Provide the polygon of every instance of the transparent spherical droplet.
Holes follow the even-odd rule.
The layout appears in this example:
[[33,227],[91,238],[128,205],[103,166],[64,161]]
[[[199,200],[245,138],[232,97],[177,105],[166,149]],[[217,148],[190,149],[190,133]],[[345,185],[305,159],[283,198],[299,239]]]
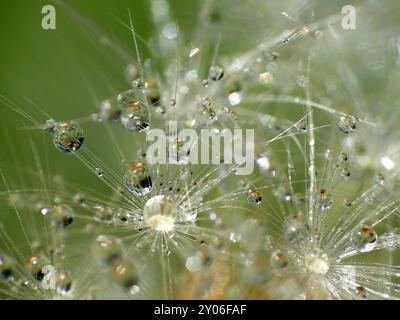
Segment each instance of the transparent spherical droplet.
[[139,281],[139,277],[137,269],[135,265],[129,260],[124,259],[122,260],[117,260],[113,262],[112,269],[112,275],[114,279],[119,284],[124,288],[128,290],[132,289],[132,287],[137,285]]
[[303,241],[306,238],[307,234],[307,228],[304,220],[304,216],[301,212],[297,212],[293,214],[292,214],[285,219],[284,224],[284,232],[289,242],[293,242],[295,243]]
[[110,236],[103,235],[99,235],[96,239],[96,251],[99,256],[101,260],[109,264],[110,264],[114,261],[119,259],[121,257],[123,248],[122,249],[122,244],[120,240],[114,237]]
[[188,160],[190,155],[190,145],[183,140],[179,139],[171,139],[173,140],[169,142],[169,153],[170,159],[177,161],[179,164],[183,164],[187,163]]
[[210,107],[211,103],[211,98],[207,96],[203,96],[201,99],[201,106],[204,108]]
[[117,99],[121,109],[122,109],[121,122],[124,126],[124,127],[130,131],[135,131],[139,132],[144,130],[148,128],[149,122],[149,115],[147,107],[141,102],[137,100],[135,92],[131,90],[129,90],[120,94],[119,94]]
[[100,221],[111,221],[114,215],[113,210],[110,208],[99,205],[95,207],[95,211],[96,219]]
[[104,172],[99,168],[95,168],[95,172],[96,176],[100,178],[104,176]]
[[140,287],[137,285],[133,285],[133,286],[129,288],[129,293],[132,295],[137,295],[140,291]]
[[57,290],[62,294],[66,294],[71,291],[72,287],[72,278],[69,272],[59,272],[58,271],[56,280]]
[[241,241],[242,237],[243,236],[239,233],[235,232],[231,232],[230,234],[229,232],[229,240],[233,243],[239,243]]
[[208,79],[207,81],[206,79],[202,81],[202,86],[206,88],[206,86],[207,88],[209,84]]
[[345,178],[349,178],[351,174],[350,169],[347,167],[343,167],[341,171],[341,175]]
[[68,153],[79,150],[83,144],[84,140],[83,131],[77,123],[69,122],[71,123],[61,123],[56,125],[53,132],[53,142],[56,147],[60,152],[64,153]]
[[339,156],[338,158],[340,162],[347,162],[349,159],[348,154],[343,152],[339,155]]
[[222,79],[224,75],[224,71],[222,67],[219,65],[214,65],[210,67],[209,72],[209,76],[213,81],[217,81]]
[[122,111],[121,107],[115,99],[110,99],[103,101],[100,105],[100,111],[99,115],[102,120],[106,122],[108,122],[119,121],[122,113]]
[[68,226],[74,221],[75,215],[75,214],[72,208],[67,205],[63,204],[59,204],[61,205],[57,205],[52,208],[52,223],[53,227],[58,228],[64,228]]
[[27,261],[27,266],[29,270],[32,275],[36,280],[41,281],[44,277],[45,275],[42,269],[47,265],[49,264],[49,262],[46,257],[45,257],[41,255],[39,256],[30,256]]
[[338,124],[339,129],[343,132],[345,133],[349,133],[353,131],[357,128],[358,120],[358,118],[354,116],[348,115],[341,115]]
[[11,278],[12,277],[15,270],[15,268],[14,261],[8,256],[0,253],[0,280],[3,279],[5,279],[6,280]]
[[140,77],[135,79],[132,82],[132,87],[135,89],[144,89],[146,87],[146,83],[144,79]]
[[307,87],[309,80],[303,75],[302,75],[298,77],[296,83],[297,81],[297,85],[301,88],[303,88]]
[[307,128],[306,124],[306,120],[305,119],[301,119],[303,120],[298,121],[295,126],[296,129],[300,132],[306,132]]
[[262,194],[260,190],[252,188],[253,189],[249,189],[247,195],[247,199],[248,203],[253,205],[257,205],[261,203],[263,198],[262,199]]
[[319,274],[326,274],[329,270],[330,266],[328,256],[320,250],[318,248],[307,253],[304,258],[304,263],[307,269],[311,272]]
[[292,198],[292,194],[288,186],[284,185],[279,185],[275,191],[274,190],[274,195],[280,200],[287,202],[291,200]]
[[169,104],[171,107],[175,107],[176,105],[176,100],[175,99],[171,99]]
[[320,189],[320,190],[315,196],[315,198],[314,207],[320,211],[320,212],[324,212],[329,209],[330,209],[333,203],[332,196],[330,192],[328,190],[324,189]]
[[208,266],[212,263],[212,259],[210,255],[207,251],[198,251],[193,255],[187,258],[185,264],[186,269],[190,271],[191,272],[198,272],[202,270]]
[[362,252],[367,252],[373,250],[377,243],[377,235],[373,228],[366,226],[364,226],[355,232],[352,238],[352,242],[355,247]]
[[145,162],[137,162],[135,163],[130,163],[127,168],[124,177],[124,182],[127,188],[133,193],[137,195],[144,195],[149,193],[152,189],[152,182],[150,170],[148,166]]
[[173,230],[175,226],[175,221],[178,215],[177,206],[175,202],[169,199],[163,195],[158,195],[149,199],[146,203],[143,210],[143,215],[144,221],[148,227],[156,231],[169,232]]
[[286,253],[280,250],[276,250],[278,251],[274,251],[271,256],[270,261],[272,267],[278,269],[283,269],[287,267],[289,263],[289,261],[288,257]]
[[217,120],[217,116],[214,110],[209,107],[207,107],[202,110],[199,121],[200,126],[207,128],[211,127],[213,123]]

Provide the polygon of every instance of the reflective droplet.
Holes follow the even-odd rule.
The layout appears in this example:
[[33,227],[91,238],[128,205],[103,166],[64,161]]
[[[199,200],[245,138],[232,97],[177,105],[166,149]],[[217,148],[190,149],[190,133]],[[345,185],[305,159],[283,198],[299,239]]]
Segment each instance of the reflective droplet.
[[275,191],[274,190],[274,194],[279,200],[287,202],[291,200],[292,198],[292,194],[288,186],[284,185],[279,185]]
[[4,279],[6,280],[12,277],[12,276],[14,272],[14,263],[12,259],[6,255],[4,255],[0,253],[0,279]]
[[54,206],[52,210],[52,223],[53,227],[58,228],[64,228],[68,226],[73,222],[75,215],[75,214],[72,208],[64,204]]
[[302,88],[303,88],[307,87],[309,80],[303,75],[302,75],[297,78],[297,85]]
[[169,104],[171,107],[175,107],[176,105],[176,100],[175,99],[171,99]]
[[193,48],[190,50],[189,57],[190,58],[191,58],[195,56],[199,53],[200,53],[200,49],[196,47],[197,48]]
[[343,132],[345,133],[349,133],[355,130],[357,126],[358,122],[358,118],[354,116],[348,115],[341,115],[338,124],[339,129]]
[[58,273],[57,274],[57,280],[56,278],[57,289],[61,294],[65,294],[71,291],[72,285],[72,278],[69,272],[60,272]]
[[278,251],[273,252],[271,256],[270,262],[272,267],[278,269],[283,269],[287,267],[289,262],[289,260],[287,254],[280,250],[276,250]]
[[115,260],[112,266],[112,275],[115,280],[123,287],[128,290],[132,289],[132,287],[137,285],[139,281],[139,277],[137,269],[134,264],[130,261],[125,259],[121,260]]
[[144,195],[149,193],[152,189],[152,181],[150,173],[150,170],[148,166],[145,162],[138,162],[134,163],[129,164],[124,176],[124,182],[127,188],[133,193],[137,195]]
[[99,235],[96,239],[96,251],[102,261],[107,263],[110,264],[114,261],[119,259],[121,257],[122,253],[122,244],[120,240],[111,236],[101,235]]
[[96,176],[100,178],[104,176],[104,172],[99,168],[95,168],[95,172]]
[[342,162],[347,162],[349,159],[348,154],[343,152],[339,155],[339,161]]
[[146,87],[146,83],[143,78],[140,77],[132,81],[132,87],[135,89],[144,89]]
[[217,81],[222,79],[224,75],[224,71],[222,67],[218,65],[213,65],[215,66],[211,66],[209,70],[209,76],[213,81]]
[[321,213],[331,208],[333,201],[332,202],[332,197],[329,191],[325,189],[320,189],[320,191],[316,194],[315,198],[314,207],[320,211]]
[[378,173],[376,177],[376,183],[380,185],[383,185],[385,182],[385,177],[382,173]]
[[349,168],[347,167],[343,167],[341,171],[341,175],[345,178],[346,178],[350,177],[351,173]]
[[207,81],[206,79],[202,81],[202,86],[204,87],[208,87],[209,81],[208,83],[208,79]]
[[178,215],[177,206],[175,202],[169,199],[163,195],[158,195],[149,199],[146,203],[143,210],[143,215],[144,221],[148,227],[156,231],[169,232],[173,230],[175,225],[175,221]]
[[190,271],[191,272],[198,272],[211,265],[212,261],[212,260],[208,252],[204,250],[205,251],[199,251],[197,252],[193,255],[187,258],[185,264],[186,269]]
[[211,127],[213,123],[217,120],[217,116],[214,110],[209,107],[207,107],[202,110],[199,121],[200,126],[207,128]]
[[366,252],[370,251],[376,246],[377,240],[377,235],[373,229],[367,226],[365,226],[356,231],[354,235],[353,234],[352,242],[355,247],[362,252]]
[[292,214],[285,219],[284,226],[284,232],[289,242],[297,242],[295,243],[302,241],[306,238],[307,234],[307,230],[305,222],[304,215],[300,212],[295,212],[297,213]]
[[100,117],[103,121],[108,122],[116,121],[120,120],[121,114],[122,114],[122,110],[120,106],[116,100],[109,99],[104,101],[100,104],[100,114],[99,112]]
[[83,131],[77,123],[69,122],[71,123],[65,123],[57,124],[53,132],[53,142],[57,149],[63,153],[68,153],[79,150],[83,144],[84,140]]
[[253,188],[248,191],[247,198],[248,203],[253,205],[257,205],[261,203],[262,201],[262,195],[261,191],[258,190]]
[[95,209],[96,219],[102,221],[109,221],[114,217],[113,210],[110,208],[99,205],[95,207]]
[[298,121],[295,126],[298,131],[301,132],[306,132],[307,128],[306,124],[306,120],[305,119],[301,119],[303,120]]
[[136,131],[140,132],[148,128],[149,122],[149,114],[146,106],[142,103],[137,100],[135,92],[131,90],[125,92],[118,95],[118,102],[122,110],[121,121],[125,128],[131,131]]
[[204,108],[206,108],[210,106],[211,105],[211,101],[210,97],[207,96],[203,96],[201,99],[201,106]]
[[46,257],[42,256],[32,256],[28,258],[27,263],[28,268],[33,277],[37,280],[40,281],[43,279],[45,275],[42,270],[45,266],[49,264],[49,262]]

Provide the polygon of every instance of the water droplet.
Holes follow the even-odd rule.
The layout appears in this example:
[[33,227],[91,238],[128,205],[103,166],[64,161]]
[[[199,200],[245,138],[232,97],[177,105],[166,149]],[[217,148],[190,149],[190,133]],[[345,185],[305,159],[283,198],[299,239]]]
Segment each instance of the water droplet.
[[280,250],[276,250],[278,251],[273,252],[271,256],[270,262],[272,267],[278,269],[283,269],[287,267],[289,262],[289,260],[287,254]]
[[131,261],[123,259],[124,260],[117,260],[113,262],[112,269],[112,275],[114,279],[123,287],[129,291],[132,290],[132,287],[137,285],[139,281],[139,278],[137,269]]
[[64,228],[68,226],[73,222],[75,215],[75,214],[72,208],[64,204],[59,204],[61,205],[54,206],[52,210],[52,223],[53,227],[58,228]]
[[7,280],[7,279],[11,278],[14,272],[14,263],[12,259],[8,256],[4,255],[0,253],[0,280],[3,279]]
[[56,147],[60,152],[65,153],[69,153],[72,151],[76,151],[80,149],[83,144],[84,140],[83,131],[77,123],[69,122],[71,123],[61,123],[56,125],[53,132],[53,142]]
[[247,196],[247,200],[249,204],[256,205],[260,204],[262,201],[262,195],[261,191],[260,191],[256,189],[252,188],[253,189],[249,189]]
[[281,185],[277,187],[278,188],[274,191],[274,195],[280,200],[287,202],[291,200],[292,198],[292,194],[288,186],[284,185]]
[[213,123],[217,120],[217,116],[215,112],[212,108],[208,107],[202,110],[199,121],[200,126],[207,128],[211,127]]
[[296,212],[296,213],[289,215],[291,216],[286,217],[284,224],[284,232],[289,242],[297,242],[295,243],[302,241],[306,238],[307,232],[307,230],[304,219],[304,215],[300,212]]
[[309,80],[303,75],[302,75],[297,78],[297,84],[300,88],[304,88],[307,87]]
[[341,115],[338,124],[339,129],[343,132],[345,133],[349,133],[355,130],[357,126],[358,122],[358,118],[354,116],[348,115]]
[[211,103],[211,101],[210,97],[206,96],[203,96],[201,100],[201,106],[204,108],[210,107]]
[[296,129],[300,132],[306,132],[307,128],[306,124],[306,120],[305,119],[301,119],[303,120],[298,121],[295,126]]
[[149,193],[152,189],[152,181],[150,173],[150,170],[148,166],[145,162],[137,162],[135,163],[130,163],[126,171],[123,179],[126,186],[130,191],[136,195],[144,195]]
[[332,202],[332,197],[329,191],[325,189],[320,189],[320,190],[316,195],[314,205],[314,207],[320,211],[321,213],[331,208],[333,201]]
[[175,107],[176,105],[176,100],[175,99],[171,99],[169,104],[171,107]]
[[350,200],[346,199],[344,199],[343,204],[345,208],[350,208],[352,206],[352,202]]
[[129,290],[129,293],[132,295],[137,295],[140,291],[140,287],[137,285],[132,286]]
[[348,154],[343,152],[338,156],[340,157],[338,157],[340,162],[347,162],[349,159]]
[[229,235],[229,240],[233,243],[239,243],[241,241],[242,235],[240,233],[232,232]]
[[118,95],[118,102],[122,110],[121,121],[125,128],[131,131],[143,131],[148,128],[149,122],[149,114],[146,106],[142,103],[137,100],[134,91],[129,90],[125,92]]
[[72,278],[69,272],[60,272],[58,273],[57,274],[57,280],[56,278],[57,290],[62,294],[66,294],[71,290],[72,286]]
[[196,47],[197,48],[193,48],[190,50],[189,57],[190,58],[191,58],[195,56],[200,53],[200,49]]
[[144,89],[146,87],[146,83],[143,78],[140,77],[132,81],[132,87],[135,89]]
[[377,241],[377,235],[375,231],[371,228],[367,226],[365,226],[356,231],[354,235],[353,234],[352,242],[355,247],[362,252],[367,252],[373,250],[376,245]]
[[104,176],[104,172],[99,168],[95,168],[95,172],[96,176],[100,178]]
[[101,119],[102,120],[108,122],[116,121],[120,120],[121,114],[122,114],[122,110],[120,106],[117,102],[116,100],[104,100],[100,105],[100,111],[99,115]]
[[96,251],[102,261],[107,263],[110,264],[114,261],[119,260],[122,254],[122,245],[120,240],[114,237],[110,236],[103,235],[99,235],[96,239]]
[[95,207],[95,209],[96,219],[100,221],[110,221],[113,217],[114,216],[113,211],[111,208],[99,205]]
[[207,79],[206,79],[202,81],[202,86],[204,87],[208,87],[209,83]]
[[222,79],[224,75],[224,71],[222,67],[219,65],[214,65],[210,67],[209,72],[209,76],[213,81],[217,81]]
[[345,178],[349,178],[351,174],[350,169],[347,167],[343,167],[341,171],[341,175]]
[[45,275],[42,270],[45,266],[49,264],[49,262],[46,257],[45,257],[41,255],[39,256],[30,256],[27,260],[27,265],[29,270],[32,275],[36,280],[41,281],[44,277]]
[[44,216],[48,214],[50,210],[48,209],[50,208],[44,208],[46,207],[42,208],[41,207],[40,213]]
[[149,199],[146,203],[143,210],[143,215],[144,221],[148,227],[156,231],[169,232],[173,230],[175,225],[175,220],[177,217],[178,212],[176,203],[163,195],[158,195]]

